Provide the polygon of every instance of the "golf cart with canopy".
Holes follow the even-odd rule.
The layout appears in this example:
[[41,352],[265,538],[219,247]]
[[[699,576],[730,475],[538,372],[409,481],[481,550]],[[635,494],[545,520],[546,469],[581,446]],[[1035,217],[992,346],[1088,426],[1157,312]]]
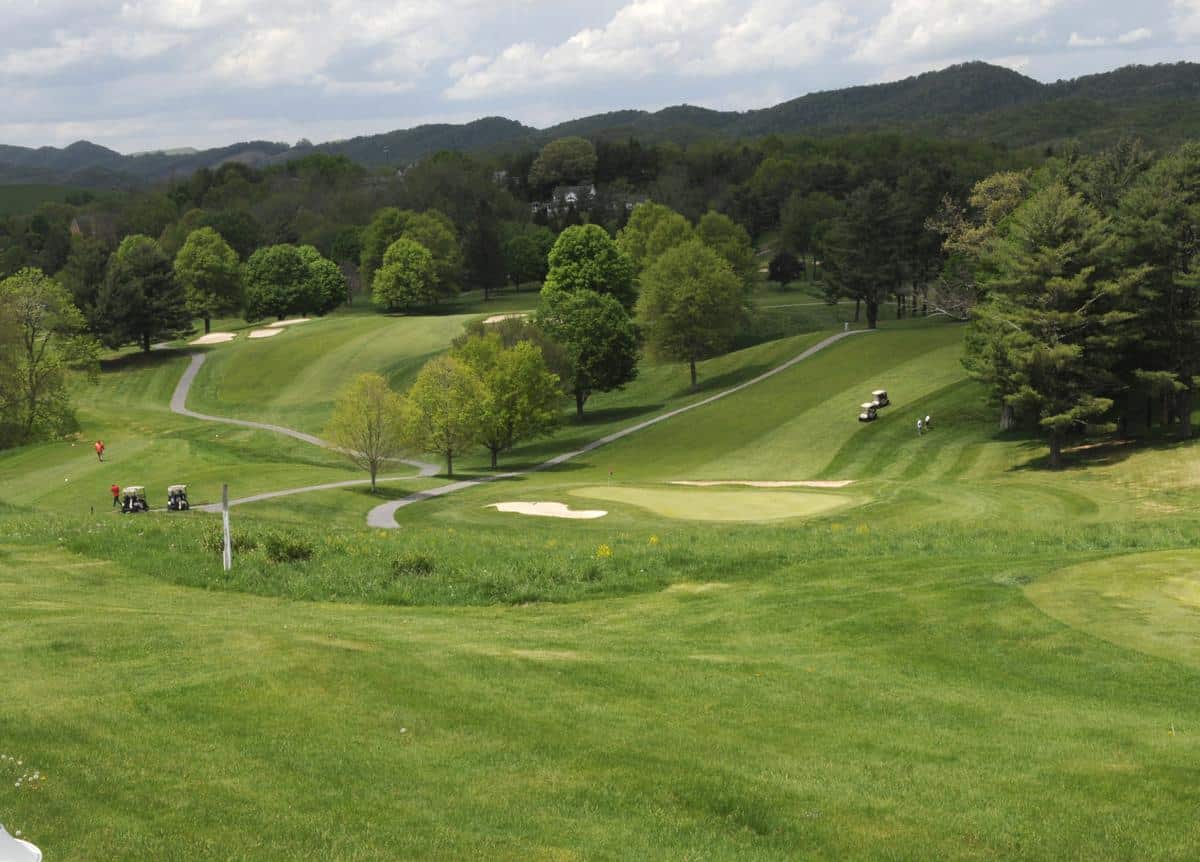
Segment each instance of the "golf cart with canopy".
[[149,507],[146,498],[144,486],[130,486],[121,489],[121,509],[123,513],[131,513],[148,511]]
[[861,411],[858,417],[858,421],[863,422],[869,422],[877,420],[877,405],[873,402],[869,402],[861,404]]
[[0,826],[0,862],[42,862],[43,856],[41,852],[35,845],[9,834],[1,824]]
[[885,407],[890,405],[890,401],[886,390],[881,389],[872,391],[873,402],[877,408]]
[[167,505],[167,509],[173,511],[185,511],[190,508],[187,495],[187,486],[183,484],[170,485],[167,490],[168,496]]

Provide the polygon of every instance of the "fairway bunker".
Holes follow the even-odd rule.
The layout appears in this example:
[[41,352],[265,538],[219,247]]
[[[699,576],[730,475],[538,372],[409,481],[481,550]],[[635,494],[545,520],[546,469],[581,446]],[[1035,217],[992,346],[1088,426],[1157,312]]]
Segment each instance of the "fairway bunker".
[[733,488],[676,488],[656,486],[593,486],[571,490],[572,495],[632,505],[665,517],[684,520],[727,522],[760,522],[812,517],[862,503],[862,498],[839,494],[779,489]]
[[226,343],[236,339],[236,334],[227,332],[214,332],[202,336],[188,343],[193,346],[200,346]]
[[490,316],[482,322],[486,325],[490,325],[499,323],[509,319],[527,317],[529,313],[523,312],[517,312],[513,313],[509,313],[497,314]]
[[608,511],[602,510],[572,510],[567,504],[547,501],[529,502],[510,501],[491,504],[485,508],[494,508],[501,512],[514,513],[544,517],[550,517],[570,519],[594,519],[606,516]]
[[270,327],[282,327],[299,324],[310,322],[311,318],[297,318],[299,319],[283,320],[277,321],[267,325]]
[[280,334],[284,330],[276,328],[266,328],[264,329],[257,329],[250,332],[247,338],[254,339],[268,338]]
[[735,486],[746,486],[760,488],[778,488],[801,487],[837,489],[851,485],[854,480],[690,480],[674,480],[668,484],[696,487]]

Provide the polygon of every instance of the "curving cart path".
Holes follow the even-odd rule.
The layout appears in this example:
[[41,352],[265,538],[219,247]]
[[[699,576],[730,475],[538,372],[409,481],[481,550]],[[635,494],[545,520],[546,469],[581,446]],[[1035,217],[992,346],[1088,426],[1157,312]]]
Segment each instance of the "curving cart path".
[[[195,379],[206,358],[205,353],[191,353],[189,364],[176,386],[170,402],[171,412],[199,420],[239,426],[281,434],[316,446],[338,450],[328,442],[314,435],[277,425],[227,417],[221,417],[197,412],[187,408],[186,402]],[[231,501],[231,505],[253,502],[300,493],[369,484],[369,480],[351,480],[259,494]],[[408,459],[393,459],[418,469],[420,477],[435,476],[440,468],[436,464]],[[219,504],[193,507],[202,511],[219,511]],[[391,481],[398,477],[390,477],[379,481]]]
[[383,529],[399,528],[394,516],[400,509],[428,499],[439,497],[489,482],[517,477],[551,468],[642,430],[746,389],[790,368],[829,346],[847,337],[875,330],[853,330],[836,334],[826,338],[789,360],[749,380],[696,402],[667,412],[600,438],[576,450],[564,453],[526,470],[510,472],[456,482],[411,494],[403,498],[378,505],[369,511],[367,519],[368,526]]

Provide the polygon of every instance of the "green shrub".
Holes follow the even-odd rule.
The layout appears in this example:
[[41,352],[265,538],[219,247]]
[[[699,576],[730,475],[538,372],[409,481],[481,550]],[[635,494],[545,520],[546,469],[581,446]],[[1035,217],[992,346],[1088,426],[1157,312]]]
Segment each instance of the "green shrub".
[[[223,528],[218,525],[206,530],[199,539],[199,544],[204,551],[217,554],[223,553]],[[257,549],[260,544],[260,540],[255,534],[237,531],[231,531],[231,539],[232,549],[236,554]]]
[[426,577],[433,573],[435,566],[433,558],[425,554],[413,553],[407,553],[392,561],[392,573],[394,577]]
[[268,559],[275,563],[287,563],[308,560],[313,556],[314,548],[312,542],[296,534],[279,532],[281,533],[269,533],[264,536],[262,544]]

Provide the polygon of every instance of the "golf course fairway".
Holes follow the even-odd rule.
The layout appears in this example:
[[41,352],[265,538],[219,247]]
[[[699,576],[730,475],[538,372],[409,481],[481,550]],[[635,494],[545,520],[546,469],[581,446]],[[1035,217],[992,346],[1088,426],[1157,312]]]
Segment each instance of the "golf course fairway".
[[586,486],[570,492],[575,496],[636,506],[667,518],[701,521],[746,522],[764,522],[821,515],[862,503],[864,498],[843,494],[767,489],[690,488],[667,488],[655,486]]

